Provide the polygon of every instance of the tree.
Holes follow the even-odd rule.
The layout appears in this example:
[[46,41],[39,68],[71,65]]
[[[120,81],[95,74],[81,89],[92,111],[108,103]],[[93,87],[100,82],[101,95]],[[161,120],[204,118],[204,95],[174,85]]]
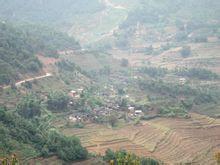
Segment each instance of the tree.
[[81,144],[78,138],[74,137],[67,137],[55,131],[51,131],[48,138],[47,145],[49,149],[49,152],[53,152],[57,153],[58,157],[60,157],[62,160],[69,161],[79,160],[86,159],[88,154],[87,150],[81,146]]
[[220,165],[220,152],[218,152],[215,154],[215,158],[216,160],[218,165]]
[[176,71],[175,71],[177,75],[182,76],[186,76],[192,78],[197,78],[203,80],[207,80],[218,79],[219,77],[219,75],[207,69],[203,68],[179,68],[181,69],[176,69]]
[[26,81],[23,85],[24,87],[28,89],[32,89],[32,83],[30,81]]
[[121,61],[121,66],[124,67],[128,67],[129,63],[130,62],[126,59],[124,57]]
[[159,165],[159,162],[153,159],[144,157],[139,157],[134,154],[128,153],[124,150],[117,151],[115,152],[110,149],[107,149],[103,158],[106,161],[112,165],[114,164],[117,165]]
[[107,149],[105,153],[104,160],[109,161],[116,159],[115,158],[115,154],[111,149]]
[[140,72],[144,73],[152,77],[164,77],[168,72],[169,71],[165,68],[155,67],[142,67],[144,68],[140,68]]
[[122,98],[119,104],[120,107],[125,108],[128,106],[128,100],[126,98]]
[[119,89],[118,87],[118,94],[120,95],[124,95],[126,93],[125,89],[120,87]]
[[184,46],[183,48],[182,46],[181,52],[181,56],[185,58],[190,56],[191,54],[191,47],[189,46]]
[[114,127],[115,127],[118,120],[117,116],[115,114],[111,114],[109,117],[109,119],[108,119],[111,126]]
[[69,97],[65,94],[61,92],[53,92],[49,94],[47,102],[47,108],[50,110],[54,112],[60,112],[58,111],[66,110],[69,102]]
[[32,118],[36,116],[40,116],[41,114],[41,101],[34,96],[33,95],[29,95],[29,96],[24,97],[18,104],[16,109],[19,115],[20,115],[25,118]]
[[4,87],[0,86],[0,92],[3,92],[3,88]]

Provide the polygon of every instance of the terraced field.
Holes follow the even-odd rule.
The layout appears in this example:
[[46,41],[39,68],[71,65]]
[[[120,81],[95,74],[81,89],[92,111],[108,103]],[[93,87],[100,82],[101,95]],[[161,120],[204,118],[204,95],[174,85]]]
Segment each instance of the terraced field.
[[176,67],[204,67],[209,69],[219,74],[220,72],[220,60],[219,51],[220,49],[219,44],[219,40],[218,42],[210,43],[204,43],[198,44],[192,43],[188,45],[191,46],[192,51],[192,55],[190,57],[186,58],[182,58],[180,54],[181,47],[170,48],[169,50],[165,51],[158,55],[147,55],[147,56],[143,53],[132,53],[132,54],[127,51],[113,50],[108,52],[115,58],[120,59],[124,58],[128,59],[130,65],[135,67],[140,66],[146,65],[145,62],[149,63],[153,66],[157,66],[164,67],[169,69],[173,69]]
[[114,150],[125,149],[141,156],[151,156],[169,164],[189,163],[198,164],[215,164],[214,153],[220,150],[220,120],[193,113],[191,119],[176,119],[160,118],[143,122],[139,126],[129,125],[115,129],[108,128],[102,125],[90,124],[83,129],[74,129],[70,128],[62,130],[67,136],[75,135],[81,139],[83,145],[91,152],[99,154],[103,154],[108,147]]

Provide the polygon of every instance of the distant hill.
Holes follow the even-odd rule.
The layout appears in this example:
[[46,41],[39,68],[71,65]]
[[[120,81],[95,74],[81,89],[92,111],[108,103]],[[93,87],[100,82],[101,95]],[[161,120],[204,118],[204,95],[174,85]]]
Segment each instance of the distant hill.
[[102,4],[100,4],[98,0],[73,0],[75,1],[69,0],[63,0],[65,1],[57,0],[27,0],[29,1],[23,0],[14,0],[10,1],[0,0],[0,16],[1,18],[13,21],[19,21],[34,22],[38,23],[57,24],[62,24],[66,22],[67,23],[71,21],[74,21],[73,17],[78,14],[91,13],[93,13],[99,10],[103,7]]
[[190,42],[203,42],[207,41],[209,37],[214,37],[218,38],[220,35],[220,28],[219,30],[220,23],[219,19],[220,15],[220,1],[216,0],[184,0],[186,1],[178,0],[174,1],[170,0],[139,0],[139,4],[137,8],[135,8],[129,12],[127,18],[122,22],[112,38],[114,37],[115,46],[124,49],[130,47],[135,47],[148,46],[153,44],[151,43],[162,42],[167,46],[166,44],[174,44],[187,41]]
[[177,21],[177,20],[188,21],[206,22],[207,20],[211,21],[215,21],[219,20],[220,12],[220,1],[216,0],[183,0],[185,1],[179,0],[174,1],[170,0],[161,0],[157,1],[153,0],[140,0],[140,4],[139,8],[138,8],[133,11],[129,13],[129,15],[122,25],[124,27],[126,27],[130,25],[136,25],[137,22],[148,24],[152,24],[171,23]]

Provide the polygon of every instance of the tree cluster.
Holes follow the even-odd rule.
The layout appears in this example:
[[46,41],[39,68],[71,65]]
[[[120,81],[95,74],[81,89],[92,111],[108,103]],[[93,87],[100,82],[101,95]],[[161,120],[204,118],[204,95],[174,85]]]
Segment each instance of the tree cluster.
[[178,69],[178,67],[175,71],[175,73],[179,76],[185,76],[191,78],[197,78],[203,80],[211,80],[219,78],[219,75],[209,70],[202,68],[182,68]]
[[156,160],[150,158],[140,157],[136,156],[135,154],[131,154],[123,150],[117,151],[115,152],[110,149],[107,149],[105,153],[104,160],[108,162],[112,165],[122,165],[120,164],[129,165],[133,164],[136,165],[159,165],[159,162]]
[[54,130],[54,131],[42,128],[40,129],[38,128],[39,124],[42,125],[42,123],[38,123],[38,120],[27,120],[19,116],[14,113],[8,111],[7,109],[0,107],[0,139],[1,137],[0,148],[1,148],[0,153],[1,156],[10,154],[15,151],[20,150],[17,147],[19,143],[20,146],[31,145],[35,151],[41,156],[47,157],[48,156],[56,155],[60,158],[66,161],[70,161],[86,159],[88,153],[86,149],[82,147],[80,142],[78,138],[74,137],[67,137],[61,134]]
[[61,112],[67,110],[67,108],[69,101],[69,97],[65,94],[62,92],[51,92],[48,97],[47,102],[47,108],[53,112]]

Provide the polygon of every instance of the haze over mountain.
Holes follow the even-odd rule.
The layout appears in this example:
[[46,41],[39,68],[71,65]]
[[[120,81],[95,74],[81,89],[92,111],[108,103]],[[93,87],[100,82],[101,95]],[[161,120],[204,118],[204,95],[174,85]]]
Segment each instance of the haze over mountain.
[[150,165],[167,164],[189,164],[214,165],[220,162],[220,39],[220,0],[67,0],[0,0],[0,164],[77,164],[81,165],[104,164]]

